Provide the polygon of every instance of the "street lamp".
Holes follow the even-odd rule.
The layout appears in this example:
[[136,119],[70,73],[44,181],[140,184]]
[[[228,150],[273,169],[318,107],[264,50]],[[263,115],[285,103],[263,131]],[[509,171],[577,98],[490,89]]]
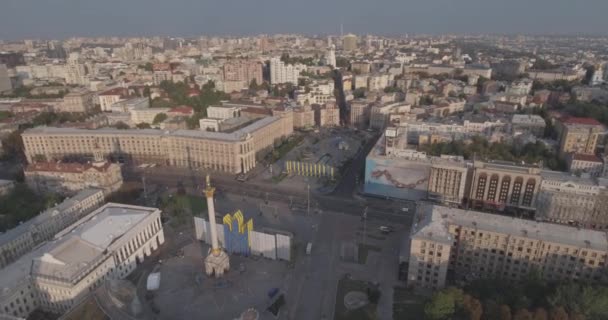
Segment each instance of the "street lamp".
[[368,209],[367,205],[364,209],[362,216],[363,222],[364,222],[363,235],[363,242],[365,245],[366,239],[366,234],[367,216]]

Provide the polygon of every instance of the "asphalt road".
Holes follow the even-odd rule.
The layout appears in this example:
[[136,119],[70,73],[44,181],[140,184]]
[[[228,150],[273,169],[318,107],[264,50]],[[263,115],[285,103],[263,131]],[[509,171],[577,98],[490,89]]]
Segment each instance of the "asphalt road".
[[[414,203],[357,196],[345,194],[347,189],[345,186],[340,193],[327,195],[310,193],[310,214],[330,211],[361,216],[367,206],[369,219],[380,219],[394,222],[407,223],[411,222],[414,211]],[[250,182],[239,182],[230,174],[212,172],[213,182],[219,192],[224,192],[273,201],[279,201],[287,203],[292,203],[295,208],[299,208],[302,214],[308,214],[307,194],[305,190],[296,190],[281,188],[269,183]],[[204,184],[206,172],[181,168],[167,167],[156,167],[152,169],[147,169],[145,173],[139,168],[124,169],[125,181],[141,182],[144,174],[148,191],[154,189],[153,185],[160,185],[173,188],[180,184],[189,189],[199,190]],[[408,207],[407,212],[403,211],[402,207]],[[363,163],[359,163],[363,167],[365,157],[363,156]],[[353,167],[358,163],[354,162]],[[356,171],[356,167],[351,170]]]

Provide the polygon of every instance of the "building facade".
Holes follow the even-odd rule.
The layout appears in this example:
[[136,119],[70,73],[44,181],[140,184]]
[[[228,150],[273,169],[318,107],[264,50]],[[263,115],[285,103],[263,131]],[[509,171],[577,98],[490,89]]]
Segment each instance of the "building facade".
[[523,279],[533,270],[540,273],[541,278],[551,281],[576,280],[593,282],[599,281],[606,270],[608,242],[603,232],[532,221],[472,211],[435,206],[423,206],[420,211],[421,215],[419,222],[413,225],[411,236],[407,286],[437,290],[446,286],[448,273],[453,274],[454,280],[469,281],[477,279],[504,279],[510,281],[517,281]]
[[571,117],[565,119],[560,122],[561,133],[560,140],[560,152],[562,155],[570,153],[594,154],[597,146],[600,135],[606,131],[605,127],[595,119],[587,118],[577,118]]
[[103,190],[106,196],[118,190],[121,186],[123,182],[120,166],[106,161],[83,164],[77,163],[45,162],[37,162],[30,164],[24,169],[25,181],[30,188],[40,193],[55,192],[66,194],[71,194],[83,189],[90,188],[98,188]]
[[472,208],[481,208],[488,207],[502,210],[506,207],[512,207],[533,210],[535,206],[536,197],[540,187],[541,177],[539,168],[530,166],[529,167],[516,165],[510,163],[492,162],[484,162],[474,161],[474,170],[469,198]]
[[255,82],[259,85],[263,83],[263,67],[261,62],[252,60],[242,60],[230,60],[225,63],[223,67],[223,71],[224,81],[241,81],[245,82],[247,88],[251,82],[255,80]]
[[93,94],[89,91],[82,90],[84,91],[73,91],[64,96],[63,101],[58,111],[63,112],[82,113],[91,112],[94,106],[93,101]]
[[171,166],[205,168],[232,173],[247,173],[256,165],[255,154],[272,147],[273,143],[290,135],[293,131],[293,118],[289,112],[282,115],[262,118],[243,128],[229,133],[188,130],[165,131],[152,129],[134,130],[101,129],[91,130],[64,128],[39,127],[28,130],[22,134],[27,160],[31,163],[42,156],[49,161],[60,160],[67,156],[76,156],[88,159],[110,158],[114,160],[138,163],[154,163]]
[[270,81],[273,85],[277,84],[288,83],[297,84],[299,76],[301,72],[306,70],[306,66],[301,64],[285,64],[279,57],[275,57],[270,59]]
[[538,196],[536,218],[542,220],[566,224],[575,224],[595,228],[605,228],[608,224],[608,212],[606,211],[605,202],[608,191],[605,186],[603,186],[590,179],[582,178],[563,173],[550,171],[543,171],[541,174],[543,178]]

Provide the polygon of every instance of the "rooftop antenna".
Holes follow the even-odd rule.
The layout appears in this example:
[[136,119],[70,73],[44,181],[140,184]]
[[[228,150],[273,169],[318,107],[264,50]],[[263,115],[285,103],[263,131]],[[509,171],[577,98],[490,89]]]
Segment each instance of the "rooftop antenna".
[[343,37],[343,19],[341,19],[342,21],[340,25],[340,35],[342,39]]

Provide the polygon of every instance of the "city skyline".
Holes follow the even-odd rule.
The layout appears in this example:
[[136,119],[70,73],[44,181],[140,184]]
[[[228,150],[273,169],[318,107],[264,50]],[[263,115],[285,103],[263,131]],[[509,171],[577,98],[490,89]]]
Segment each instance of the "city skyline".
[[[52,3],[35,3],[10,0],[0,14],[0,40],[15,40],[29,38],[51,39],[78,36],[94,37],[99,36],[180,36],[189,37],[203,34],[216,35],[243,35],[293,33],[314,34],[339,34],[341,22],[345,33],[369,33],[385,35],[407,34],[475,33],[504,34],[562,34],[569,35],[584,34],[597,35],[608,28],[608,22],[602,14],[608,10],[608,3],[595,0],[586,1],[585,6],[574,6],[564,0],[552,1],[542,0],[531,3],[521,0],[507,2],[471,0],[456,2],[449,0],[399,2],[391,0],[386,0],[381,3],[356,1],[284,3],[274,0],[266,0],[256,3],[237,0],[219,3],[209,1],[197,2],[189,0],[180,0],[169,3],[155,0],[145,2],[140,0],[132,1],[127,4],[113,0],[102,2],[88,2],[75,4],[62,0]],[[231,12],[227,19],[223,13]]]

